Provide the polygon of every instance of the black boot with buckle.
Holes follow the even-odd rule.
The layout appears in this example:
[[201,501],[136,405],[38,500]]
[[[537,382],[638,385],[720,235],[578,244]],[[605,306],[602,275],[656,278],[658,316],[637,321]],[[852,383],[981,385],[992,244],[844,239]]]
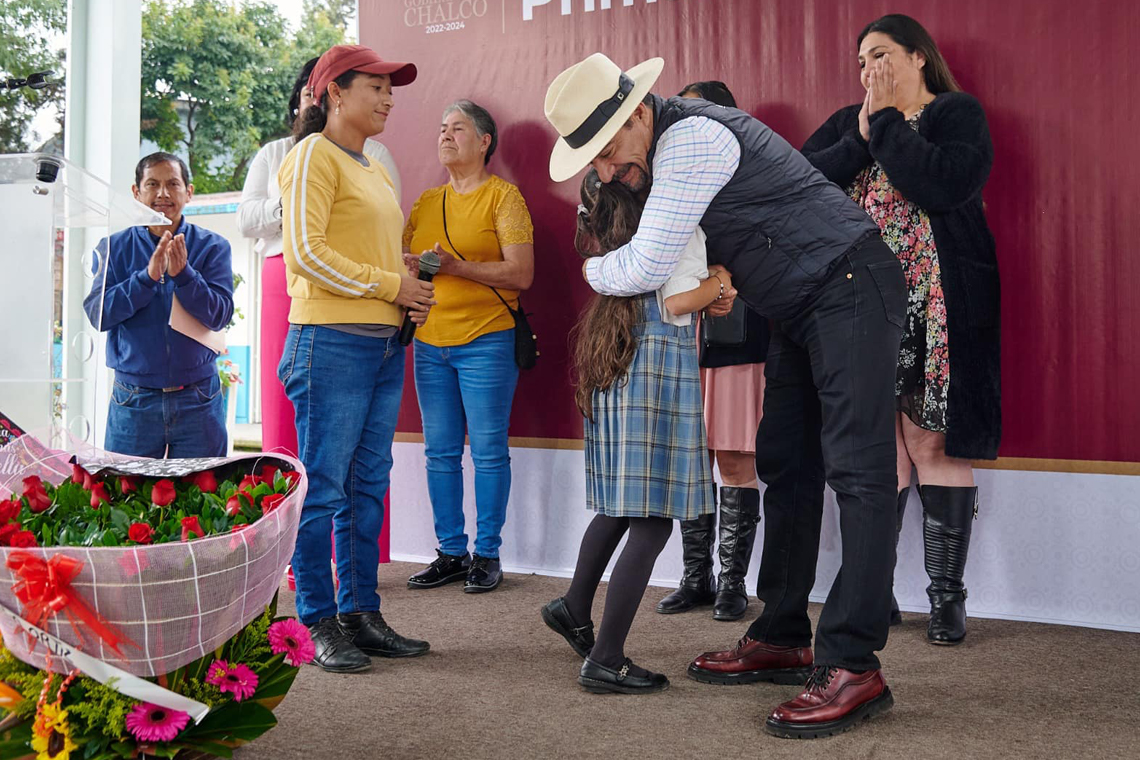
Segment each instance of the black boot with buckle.
[[760,494],[757,488],[742,488],[725,486],[720,488],[720,506],[719,557],[721,568],[719,576],[713,616],[715,620],[726,621],[738,620],[744,616],[748,606],[748,597],[745,580],[753,550],[757,527],[760,517]]
[[[896,552],[896,560],[895,564],[897,568],[897,553],[902,527],[904,514],[909,494],[909,485],[899,491],[897,499],[897,522],[895,548]],[[896,597],[892,591],[890,619],[890,626],[896,626],[902,623],[902,617]],[[894,570],[892,570],[892,587],[893,585]]]
[[977,514],[977,487],[920,486],[919,491],[924,509],[923,528],[926,570],[931,580],[927,590],[931,605],[931,615],[927,635],[931,643],[942,645],[958,645],[966,636],[966,619],[965,600],[968,594],[962,582],[972,530],[972,523]]
[[681,521],[681,534],[684,572],[678,589],[665,597],[657,604],[656,611],[662,614],[678,613],[713,604],[716,596],[716,587],[713,571],[712,552],[716,514],[709,513],[690,520]]

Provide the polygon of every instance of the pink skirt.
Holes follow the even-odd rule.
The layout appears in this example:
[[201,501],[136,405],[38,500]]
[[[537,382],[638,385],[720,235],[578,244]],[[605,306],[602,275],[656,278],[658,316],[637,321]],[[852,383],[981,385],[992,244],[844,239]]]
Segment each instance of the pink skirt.
[[262,447],[265,452],[281,452],[297,457],[297,439],[294,408],[286,395],[277,373],[289,327],[288,316],[291,300],[287,292],[286,267],[283,255],[265,257],[262,270],[261,354]]
[[715,451],[734,451],[754,453],[758,426],[762,417],[765,382],[763,363],[701,369],[704,404],[704,416],[707,432],[709,449]]

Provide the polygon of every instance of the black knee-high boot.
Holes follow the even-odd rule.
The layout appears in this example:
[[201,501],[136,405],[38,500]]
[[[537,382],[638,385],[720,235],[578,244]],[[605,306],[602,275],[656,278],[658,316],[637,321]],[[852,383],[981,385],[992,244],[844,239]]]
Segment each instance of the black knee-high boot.
[[698,607],[712,604],[716,596],[716,584],[713,574],[712,549],[716,518],[716,513],[702,515],[695,519],[680,521],[684,572],[678,589],[660,600],[656,608],[657,613],[668,614],[684,612]]
[[[896,555],[896,568],[897,566],[897,553],[904,515],[907,502],[909,495],[909,485],[898,492],[897,506]],[[900,625],[902,621],[901,612],[896,598],[892,592],[890,620],[890,626]]]
[[951,645],[960,643],[966,636],[966,618],[965,601],[967,593],[962,582],[972,530],[972,522],[977,516],[977,487],[918,486],[924,509],[923,528],[926,570],[931,580],[927,590],[931,605],[931,616],[928,628],[928,638],[933,644]]
[[720,503],[719,559],[721,564],[713,616],[715,620],[732,621],[742,618],[748,606],[748,596],[744,581],[752,554],[759,519],[760,501],[759,490],[754,488],[722,487]]

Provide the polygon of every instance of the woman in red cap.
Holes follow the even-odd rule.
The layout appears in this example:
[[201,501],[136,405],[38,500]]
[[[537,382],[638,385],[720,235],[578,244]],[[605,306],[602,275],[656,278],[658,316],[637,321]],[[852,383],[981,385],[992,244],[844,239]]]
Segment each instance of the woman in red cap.
[[[410,84],[417,76],[414,64],[385,61],[367,46],[338,45],[321,56],[309,79],[315,102],[295,120],[297,143],[280,167],[283,245],[290,298],[289,331],[278,373],[296,413],[299,457],[308,471],[309,483],[292,562],[297,587],[296,606],[300,620],[309,627],[316,647],[315,665],[333,673],[369,670],[372,656],[405,657],[426,654],[429,643],[399,636],[382,619],[377,589],[378,541],[392,462],[391,449],[404,379],[404,354],[396,333],[406,313],[421,325],[434,301],[432,285],[409,277],[402,263],[401,238],[404,219],[388,172],[363,153],[365,138],[382,132],[393,106],[393,87]],[[330,530],[335,534],[339,587],[335,597],[331,570]]]

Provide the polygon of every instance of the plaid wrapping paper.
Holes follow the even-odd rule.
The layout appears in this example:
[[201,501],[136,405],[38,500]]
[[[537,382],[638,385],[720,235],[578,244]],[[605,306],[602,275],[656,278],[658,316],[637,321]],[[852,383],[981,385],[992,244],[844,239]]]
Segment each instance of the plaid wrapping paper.
[[655,292],[639,296],[645,320],[634,330],[640,342],[626,378],[605,391],[593,392],[594,422],[584,421],[587,508],[611,517],[658,517],[685,520],[715,511],[711,489],[712,479],[706,441],[696,345],[695,320],[688,326],[676,327],[661,322]]
[[[283,455],[251,454],[203,462],[222,463],[248,459],[252,472],[264,464],[289,465],[303,474],[300,483],[278,508],[242,531],[184,542],[118,547],[49,547],[21,549],[47,560],[58,553],[84,562],[82,570],[70,585],[88,605],[138,646],[121,645],[122,658],[85,629],[83,646],[65,615],[55,614],[43,629],[92,656],[140,677],[164,675],[213,651],[262,613],[277,591],[293,550],[307,482],[301,462]],[[28,435],[0,449],[0,472],[15,472],[0,477],[0,493],[19,492],[20,479],[34,474],[57,485],[71,474],[70,458],[77,454],[82,462],[94,459],[119,463],[122,469],[203,465],[195,460],[143,460],[105,452],[72,441],[70,452],[49,449]],[[0,620],[4,643],[15,656],[34,667],[45,669],[44,646],[29,651],[27,637],[16,633],[9,621]],[[0,547],[0,603],[19,615],[22,606],[11,590],[18,578],[6,564],[12,548]],[[65,665],[53,657],[52,670],[66,672]]]

